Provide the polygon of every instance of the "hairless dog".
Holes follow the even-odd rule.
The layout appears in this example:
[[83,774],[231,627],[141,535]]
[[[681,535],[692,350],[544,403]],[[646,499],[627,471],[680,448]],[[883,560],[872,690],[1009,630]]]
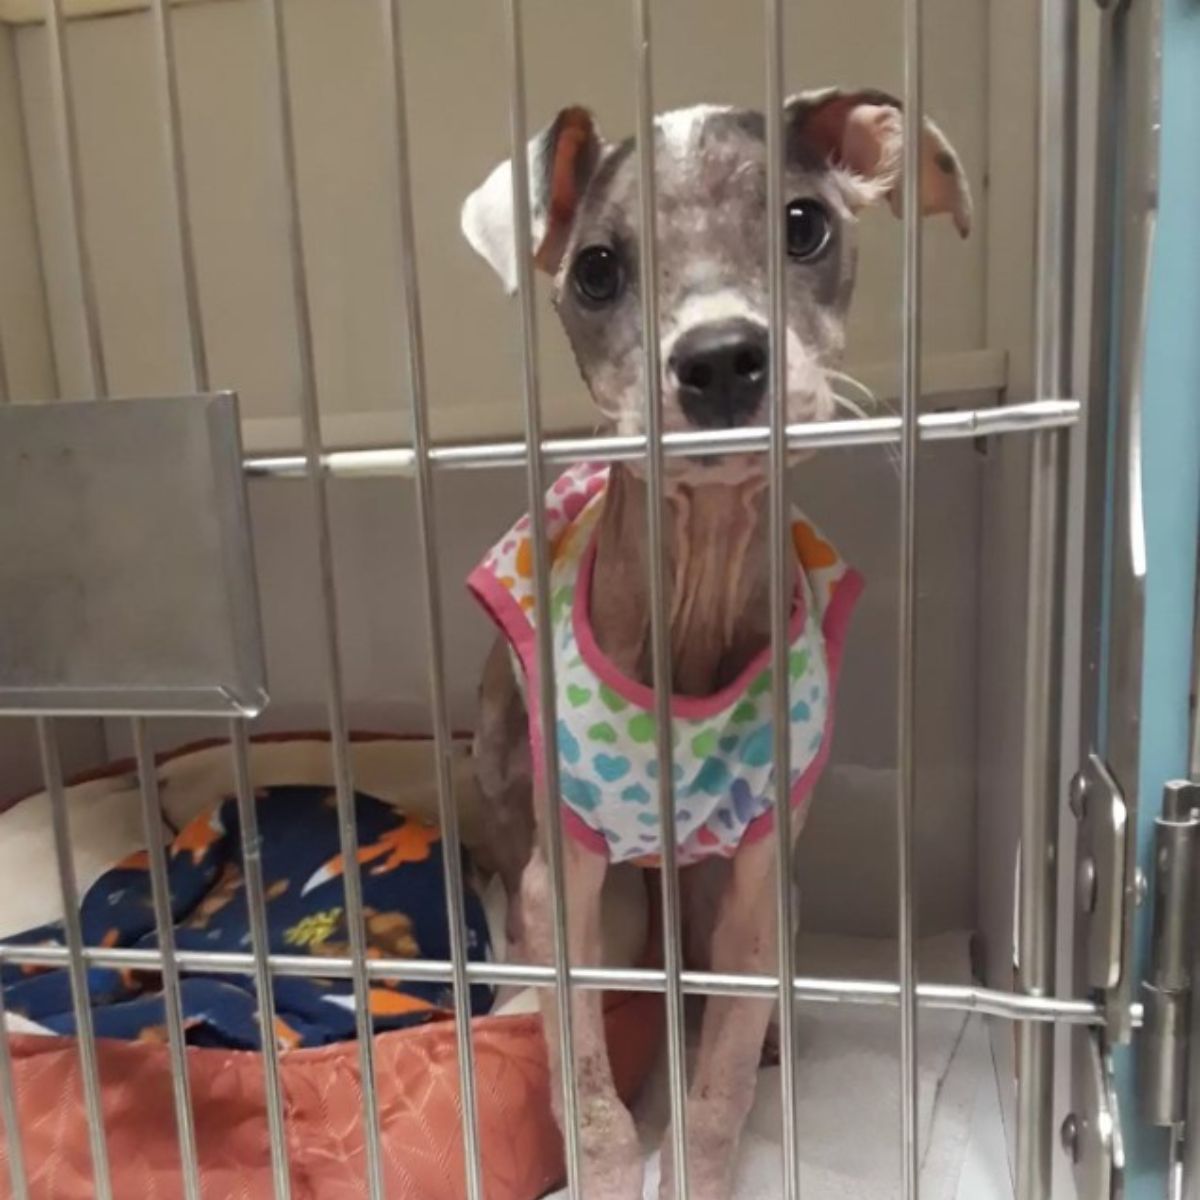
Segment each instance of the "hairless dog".
[[[551,612],[534,613],[528,517],[518,522],[471,575],[470,585],[501,631],[484,669],[476,741],[477,768],[501,873],[510,898],[509,934],[531,961],[550,961],[552,948],[545,789],[540,781],[534,619],[547,619],[554,646],[566,880],[569,948],[573,965],[599,964],[601,888],[610,862],[657,865],[659,853],[647,577],[647,492],[640,463],[574,467],[547,496],[546,527],[551,543]],[[703,105],[660,115],[655,124],[662,426],[665,431],[766,424],[768,347],[767,221],[786,223],[787,404],[790,423],[830,418],[855,275],[857,216],[863,208],[885,200],[898,212],[904,119],[899,103],[881,92],[828,89],[791,97],[785,117],[785,212],[767,213],[764,119],[756,112]],[[774,783],[771,760],[765,456],[729,454],[693,459],[671,456],[665,470],[676,817],[689,965],[725,972],[773,973],[776,963]],[[528,151],[534,263],[553,278],[553,303],[604,424],[612,433],[641,434],[645,421],[645,368],[638,288],[638,177],[633,141],[606,142],[586,108],[568,107],[531,141]],[[859,581],[821,534],[796,513],[789,569],[794,596],[789,638],[793,831],[803,825],[805,804],[828,751],[841,642]],[[730,1200],[736,1147],[750,1106],[774,1005],[766,999],[712,998],[706,1004],[686,1112],[692,1200]],[[605,1045],[600,996],[590,989],[572,997],[586,1200],[631,1200],[642,1195],[641,1158],[632,1119],[616,1094]],[[461,225],[470,244],[514,291],[518,232],[513,229],[511,162],[503,162],[465,202]],[[971,199],[959,159],[936,125],[922,122],[920,196],[924,213],[949,213],[963,237],[971,227]],[[552,991],[541,992],[550,1056],[557,1069],[556,1004]],[[666,1153],[662,1200],[676,1196]]]

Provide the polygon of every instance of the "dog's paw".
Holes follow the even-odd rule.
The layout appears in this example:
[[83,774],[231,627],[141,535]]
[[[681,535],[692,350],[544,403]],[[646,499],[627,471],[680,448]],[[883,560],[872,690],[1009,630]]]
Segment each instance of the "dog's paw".
[[686,1199],[676,1191],[674,1175],[674,1156],[670,1128],[665,1134],[661,1149],[662,1176],[659,1191],[659,1200],[732,1200],[733,1169],[737,1148],[736,1140],[723,1135],[706,1136],[705,1132],[689,1129],[688,1168],[688,1190]]
[[658,1194],[658,1200],[733,1200],[732,1187],[725,1179],[725,1170],[721,1169],[711,1178],[706,1180],[703,1173],[689,1168],[689,1189],[687,1198],[679,1196],[675,1189],[673,1180],[665,1172]]

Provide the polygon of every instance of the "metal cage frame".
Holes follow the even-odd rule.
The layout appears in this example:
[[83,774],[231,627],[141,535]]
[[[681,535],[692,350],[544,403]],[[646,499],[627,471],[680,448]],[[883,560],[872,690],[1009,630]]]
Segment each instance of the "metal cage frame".
[[[580,1160],[570,998],[573,989],[614,987],[663,993],[667,1008],[675,1176],[687,1194],[683,997],[690,994],[776,996],[781,1000],[783,1114],[795,1126],[794,1002],[896,1006],[901,1029],[903,1196],[918,1198],[917,1011],[923,1006],[986,1013],[1015,1023],[1019,1031],[1018,1197],[1041,1200],[1050,1195],[1055,1024],[1107,1027],[1111,1016],[1102,1000],[1055,997],[1056,874],[1067,439],[1080,414],[1071,376],[1075,14],[1070,0],[1041,0],[1035,400],[993,409],[920,416],[922,245],[918,205],[918,122],[909,125],[904,144],[901,416],[787,426],[782,235],[770,225],[771,420],[768,428],[664,435],[657,388],[651,0],[633,0],[632,36],[637,50],[637,159],[641,178],[643,334],[648,379],[647,436],[544,439],[540,410],[532,265],[525,237],[530,204],[526,172],[512,172],[525,400],[525,440],[484,445],[434,445],[431,441],[414,239],[400,0],[379,0],[394,106],[399,279],[406,322],[412,444],[376,450],[326,452],[322,438],[300,211],[283,0],[262,0],[300,365],[303,454],[246,458],[248,477],[306,479],[318,558],[324,674],[351,941],[349,957],[321,960],[322,975],[350,979],[359,996],[377,979],[439,980],[451,984],[455,1002],[468,1198],[484,1200],[468,1000],[472,982],[513,983],[555,989],[559,1000],[569,1194],[579,1198]],[[548,611],[548,560],[540,499],[548,464],[644,458],[656,503],[649,506],[650,574],[664,876],[665,967],[661,970],[578,968],[568,962],[558,806],[552,805],[551,873],[555,906],[554,967],[468,963],[460,857],[445,854],[452,954],[450,961],[367,960],[327,488],[329,478],[398,474],[412,477],[423,567],[440,820],[449,847],[460,840],[451,779],[441,595],[436,566],[435,471],[524,466],[534,530],[537,612]],[[806,978],[794,973],[787,804],[779,806],[779,974],[737,976],[682,970],[668,710],[670,671],[663,561],[662,465],[667,454],[767,453],[770,463],[770,544],[775,778],[787,778],[786,572],[786,462],[790,449],[897,444],[900,450],[897,854],[900,961],[898,983]],[[919,984],[916,975],[913,855],[918,446],[921,441],[1003,435],[1032,438],[1020,897],[1020,991]],[[162,969],[184,1197],[199,1200],[200,1188],[179,995],[181,971],[252,973],[264,1029],[272,1028],[272,979],[312,971],[309,958],[268,954],[259,843],[249,776],[245,719],[229,718],[251,917],[252,953],[176,952],[171,936],[169,895],[151,736],[144,716],[132,722],[160,951],[108,949],[83,945],[55,718],[42,712],[36,722],[51,807],[65,917],[65,947],[0,946],[0,962],[68,966],[74,999],[96,1197],[112,1200],[96,1050],[87,1001],[87,966]],[[189,336],[191,393],[212,391],[199,299],[169,0],[151,0],[175,238]],[[108,396],[98,301],[90,262],[63,0],[49,0],[48,38],[55,116],[94,398]],[[764,0],[769,203],[782,210],[783,2]],[[366,1195],[385,1196],[369,1009],[359,1003],[357,1026],[366,1152]],[[262,1038],[275,1196],[290,1196],[278,1050],[271,1036]],[[522,163],[527,141],[521,0],[507,0],[512,155]],[[28,1198],[8,1039],[0,1023],[0,1094],[14,1200]],[[557,778],[552,649],[548,624],[537,621],[545,777],[552,792]],[[922,112],[922,0],[903,0],[905,108]],[[801,1196],[796,1138],[785,1136],[784,1196]],[[1128,1023],[1140,1022],[1140,1006],[1129,1005]],[[0,398],[8,397],[0,359]]]

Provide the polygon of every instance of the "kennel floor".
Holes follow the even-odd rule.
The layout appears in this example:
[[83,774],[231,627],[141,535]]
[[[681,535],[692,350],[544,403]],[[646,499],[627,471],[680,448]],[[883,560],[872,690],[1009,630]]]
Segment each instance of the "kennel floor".
[[[798,1068],[798,1133],[801,1164],[801,1192],[806,1200],[895,1200],[900,1194],[898,1021],[894,1008],[808,1003],[797,1008]],[[918,1049],[920,1089],[921,1193],[923,1200],[1013,1200],[1014,1195],[997,1078],[987,1024],[979,1015],[925,1010],[920,1015]],[[761,1069],[757,1094],[739,1154],[735,1193],[739,1200],[776,1200],[783,1195],[780,1069]],[[807,936],[800,939],[800,969],[807,974],[881,979],[895,977],[895,942],[862,938]],[[635,1109],[647,1158],[645,1198],[657,1200],[658,1150],[669,1110],[665,1048]],[[969,935],[956,933],[923,939],[919,951],[921,978],[950,983],[970,983]],[[698,1036],[699,1010],[689,1010],[689,1044]],[[565,1200],[566,1191],[558,1191],[549,1200]]]

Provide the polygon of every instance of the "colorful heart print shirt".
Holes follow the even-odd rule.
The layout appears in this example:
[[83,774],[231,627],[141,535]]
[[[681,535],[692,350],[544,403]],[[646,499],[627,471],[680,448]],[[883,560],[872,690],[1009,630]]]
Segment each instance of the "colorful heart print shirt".
[[[571,835],[611,860],[656,865],[661,848],[657,788],[656,734],[653,689],[622,674],[595,641],[589,611],[596,531],[608,478],[608,467],[584,463],[568,470],[549,491],[546,501],[546,529],[551,548],[550,612],[557,690],[557,732],[564,826]],[[729,685],[708,697],[673,696],[671,703],[678,861],[683,865],[712,855],[731,856],[739,845],[767,834],[773,824],[772,697],[769,646]],[[799,567],[789,631],[792,806],[806,802],[828,755],[833,725],[833,701],[846,626],[862,585],[859,577],[809,522],[794,513],[792,537]],[[535,770],[541,770],[531,521],[525,516],[504,536],[469,576],[468,586],[508,640],[526,698]]]

